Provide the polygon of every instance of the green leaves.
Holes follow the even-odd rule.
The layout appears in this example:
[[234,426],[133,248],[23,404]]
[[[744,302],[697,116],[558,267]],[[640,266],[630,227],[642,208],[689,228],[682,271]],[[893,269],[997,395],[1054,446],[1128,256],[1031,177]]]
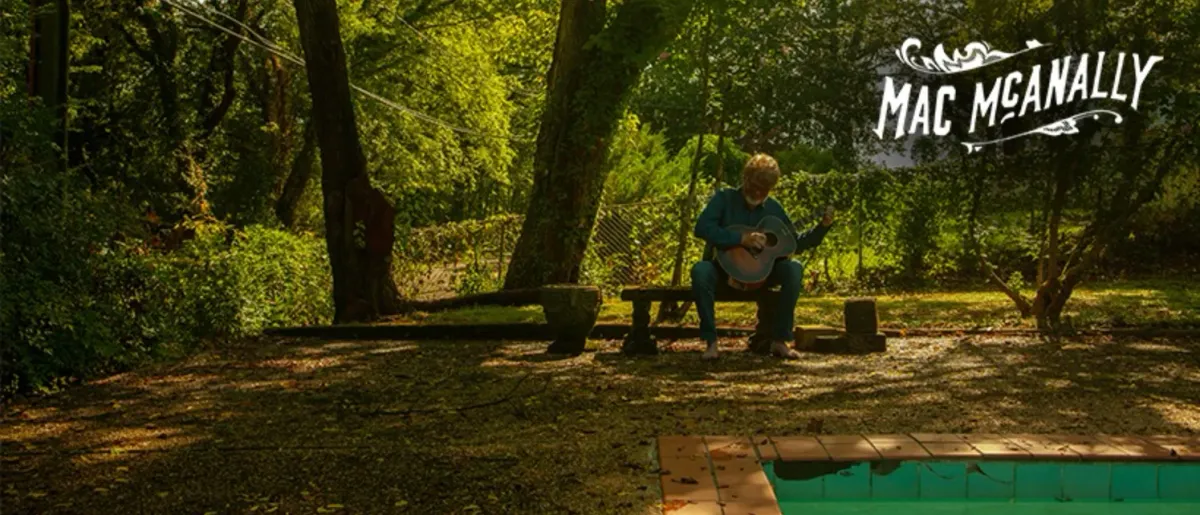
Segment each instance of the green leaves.
[[[22,309],[4,312],[3,339],[14,343],[4,347],[4,361],[13,365],[4,369],[3,387],[40,388],[54,385],[60,376],[80,375],[126,366],[153,355],[174,353],[176,348],[210,338],[250,334],[266,326],[323,323],[331,317],[329,277],[323,240],[255,226],[235,233],[231,243],[226,242],[228,226],[198,225],[196,238],[174,253],[162,253],[136,238],[117,245],[103,243],[118,216],[82,217],[75,209],[102,209],[114,201],[105,195],[79,195],[76,189],[62,199],[64,205],[28,205],[28,199],[39,197],[40,189],[25,180],[27,170],[14,170],[15,182],[3,215],[4,287],[0,302],[7,306],[18,302]],[[22,258],[33,266],[14,267],[11,260]],[[52,262],[36,258],[39,254],[58,256]],[[107,252],[88,252],[88,247],[104,246]]]

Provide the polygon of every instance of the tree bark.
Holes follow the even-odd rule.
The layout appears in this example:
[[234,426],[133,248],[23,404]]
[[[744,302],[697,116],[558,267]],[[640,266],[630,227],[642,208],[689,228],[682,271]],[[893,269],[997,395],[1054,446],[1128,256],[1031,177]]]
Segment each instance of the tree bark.
[[335,0],[293,0],[297,15],[301,43],[304,52],[316,132],[321,154],[326,241],[332,270],[335,324],[372,321],[384,315],[397,313],[398,293],[390,272],[392,246],[394,241],[394,208],[378,189],[371,186],[366,172],[366,162],[357,131]]
[[167,144],[173,155],[174,170],[170,177],[170,182],[177,192],[188,199],[184,206],[171,206],[173,217],[182,219],[190,215],[208,215],[209,209],[206,198],[207,184],[202,170],[196,163],[193,156],[190,134],[181,115],[179,85],[175,70],[179,52],[179,26],[173,18],[172,10],[167,3],[162,6],[163,16],[153,16],[147,12],[138,10],[136,4],[131,3],[126,6],[125,15],[136,19],[145,32],[149,45],[143,46],[123,24],[118,23],[116,27],[134,52],[149,65],[157,83],[161,113],[161,123],[165,130]]
[[725,184],[724,168],[725,158],[723,150],[725,138],[725,108],[723,105],[717,124],[718,137],[716,151],[716,157],[717,161],[716,165],[714,187],[713,185],[714,192],[720,190]]
[[[1130,221],[1141,207],[1152,200],[1161,189],[1166,177],[1191,149],[1184,148],[1185,137],[1174,137],[1158,156],[1158,162],[1153,175],[1137,190],[1133,192],[1133,181],[1127,181],[1120,189],[1115,203],[1120,207],[1114,212],[1100,212],[1094,221],[1086,227],[1080,241],[1062,268],[1062,277],[1053,300],[1047,304],[1043,315],[1052,327],[1059,327],[1062,312],[1074,289],[1104,252],[1124,234]],[[1142,152],[1133,151],[1144,158],[1149,157]]]
[[30,4],[35,11],[30,44],[30,57],[28,82],[30,95],[41,98],[45,106],[53,109],[58,121],[54,138],[56,143],[60,145],[63,159],[60,165],[66,169],[68,112],[67,100],[69,29],[69,5],[67,0],[36,0]]
[[[270,127],[269,135],[270,139],[269,155],[273,179],[272,194],[276,198],[275,211],[285,226],[292,227],[294,213],[288,212],[296,206],[290,205],[299,199],[307,185],[307,177],[311,176],[311,165],[315,156],[315,133],[311,122],[305,124],[301,139],[300,155],[293,155],[295,135],[293,129],[297,123],[299,113],[303,111],[292,101],[290,90],[292,75],[276,55],[264,56],[257,64],[251,64],[255,72],[248,75],[249,88],[258,102],[264,125]],[[292,177],[299,172],[304,176],[305,182],[297,182],[301,177]],[[256,32],[267,32],[260,26],[254,26]]]
[[296,210],[309,182],[313,169],[316,151],[316,135],[314,125],[311,121],[305,125],[302,147],[293,162],[291,170],[284,184],[275,206],[275,211],[281,223],[287,228],[294,228],[296,221]]
[[[200,121],[200,133],[198,138],[201,142],[211,136],[228,112],[236,97],[235,76],[235,56],[242,39],[228,34],[220,45],[214,43],[210,59],[209,71],[204,75],[197,114]],[[234,18],[241,22],[247,22],[248,0],[239,0],[235,8]],[[213,79],[218,74],[222,79],[222,93],[220,99],[214,102],[216,86]],[[235,32],[245,35],[245,28],[238,27]]]
[[1055,302],[1060,293],[1061,280],[1059,262],[1061,257],[1060,228],[1063,210],[1066,204],[1066,198],[1078,161],[1069,159],[1070,153],[1062,152],[1064,162],[1058,165],[1047,227],[1048,235],[1039,267],[1041,280],[1037,285],[1037,290],[1032,305],[1032,313],[1036,317],[1039,328],[1050,330],[1057,324],[1057,320],[1050,319],[1047,308]]
[[602,0],[564,0],[560,12],[559,27],[548,82],[549,92],[534,156],[534,187],[503,289],[531,288],[553,283],[578,283],[585,250],[594,225],[607,170],[605,164],[611,136],[629,94],[649,60],[673,38],[695,0],[668,2],[657,0],[629,0],[621,4],[618,12],[606,27],[606,2]]
[[1015,304],[1022,317],[1027,317],[1031,315],[1033,311],[1032,307],[1028,301],[1018,292],[1009,287],[995,272],[995,267],[987,260],[986,256],[981,252],[979,255],[981,270],[990,282],[1008,296]]

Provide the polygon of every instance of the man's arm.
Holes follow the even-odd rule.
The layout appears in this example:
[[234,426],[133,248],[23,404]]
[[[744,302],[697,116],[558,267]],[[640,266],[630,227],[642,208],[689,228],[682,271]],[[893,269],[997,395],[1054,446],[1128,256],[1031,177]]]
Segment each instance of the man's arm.
[[725,207],[724,195],[718,192],[710,200],[698,217],[693,234],[718,248],[726,248],[741,244],[742,237],[740,233],[725,228],[720,225],[722,213]]
[[801,233],[797,233],[797,253],[819,246],[830,229],[833,225],[824,225],[818,222],[817,225]]
[[795,234],[797,247],[795,253],[799,253],[809,249],[817,247],[821,242],[832,226],[832,221],[829,225],[825,225],[819,221],[817,225],[802,232],[797,231],[794,224],[790,219],[781,205],[776,204],[778,207],[777,214],[793,232]]

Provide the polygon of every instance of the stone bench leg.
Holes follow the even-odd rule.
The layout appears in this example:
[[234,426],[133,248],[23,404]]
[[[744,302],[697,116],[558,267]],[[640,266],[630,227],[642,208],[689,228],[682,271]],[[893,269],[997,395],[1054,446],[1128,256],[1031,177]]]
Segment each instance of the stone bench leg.
[[649,324],[650,320],[651,302],[643,300],[633,301],[632,326],[631,331],[626,337],[622,346],[622,352],[627,355],[657,355],[658,351],[656,343],[650,332]]

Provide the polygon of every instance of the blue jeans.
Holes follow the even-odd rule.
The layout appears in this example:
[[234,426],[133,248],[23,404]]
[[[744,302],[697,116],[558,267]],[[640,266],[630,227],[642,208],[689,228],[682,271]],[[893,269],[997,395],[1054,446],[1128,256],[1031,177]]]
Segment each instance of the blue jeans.
[[[772,339],[791,342],[794,338],[793,330],[795,307],[803,287],[803,264],[789,259],[776,262],[763,288],[780,285],[780,292],[771,326]],[[715,297],[718,289],[729,289],[727,275],[715,261],[700,261],[693,265],[691,272],[692,289],[700,321],[701,338],[707,342],[716,341],[715,311]]]

